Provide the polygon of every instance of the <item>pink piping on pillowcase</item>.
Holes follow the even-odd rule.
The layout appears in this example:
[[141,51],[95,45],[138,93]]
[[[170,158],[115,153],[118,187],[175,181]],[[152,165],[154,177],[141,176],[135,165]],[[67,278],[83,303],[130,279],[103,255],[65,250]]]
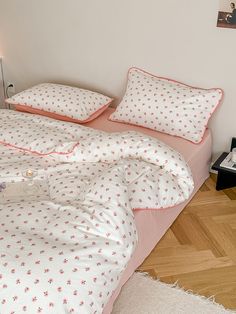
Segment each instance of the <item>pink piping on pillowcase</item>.
[[71,150],[70,150],[66,152],[57,152],[53,151],[48,153],[42,153],[32,150],[20,147],[17,146],[9,143],[3,142],[5,141],[0,141],[0,144],[2,144],[6,146],[7,146],[24,151],[28,152],[33,153],[40,156],[46,156],[54,154],[61,155],[71,155],[69,154],[73,153],[74,149],[80,144],[79,142],[74,145]]
[[[113,99],[110,101],[91,115],[90,117],[85,120],[74,119],[69,117],[54,113],[50,112],[40,109],[33,108],[29,106],[20,104],[12,104],[14,105],[16,110],[18,111],[31,113],[34,114],[42,115],[53,119],[60,120],[68,122],[78,123],[81,124],[89,122],[93,120],[99,116],[102,112],[106,110],[113,100]],[[8,103],[7,100],[6,103]]]
[[[108,117],[108,121],[114,122],[117,123],[122,123],[122,124],[134,126],[142,128],[156,132],[162,133],[173,137],[178,139],[179,138],[186,141],[196,145],[201,144],[204,138],[204,135],[207,128],[207,126],[205,127],[205,131],[203,132],[203,136],[202,136],[200,141],[198,142],[197,143],[190,140],[177,135],[173,135],[168,133],[166,133],[150,128],[149,127],[140,125],[127,122],[120,120],[110,119],[112,118]],[[217,109],[215,107],[215,110],[213,112]],[[213,114],[212,112],[211,116]],[[208,120],[209,121],[210,117]]]
[[[202,88],[191,86],[176,80],[157,76],[150,73],[137,67],[131,67],[128,71],[127,75],[126,86],[127,87],[128,80],[129,74],[132,69],[134,69],[149,75],[155,78],[163,79],[168,81],[176,83],[195,89],[206,90],[206,91],[211,90],[220,90],[222,94],[217,105],[215,107],[210,114],[210,115],[205,126],[205,129],[201,138],[197,143],[192,141],[188,139],[182,138],[184,139],[194,144],[200,144],[202,141],[210,119],[213,114],[216,110],[223,100],[224,96],[224,92],[223,89],[219,88]],[[113,122],[122,123],[129,125],[134,125],[142,127],[155,131],[159,132],[161,131],[156,130],[140,125],[135,124],[120,120],[112,119],[109,116],[108,120]],[[181,139],[182,137],[181,136],[173,135],[171,135]]]
[[149,75],[153,77],[166,80],[172,82],[180,84],[194,89],[207,90],[221,90],[223,94],[223,90],[220,88],[205,88],[195,87],[181,82],[173,79],[170,79],[168,78],[155,75],[152,74],[148,72],[137,67],[132,67],[128,70],[127,81],[128,79],[129,72],[133,69],[135,69],[139,71]]

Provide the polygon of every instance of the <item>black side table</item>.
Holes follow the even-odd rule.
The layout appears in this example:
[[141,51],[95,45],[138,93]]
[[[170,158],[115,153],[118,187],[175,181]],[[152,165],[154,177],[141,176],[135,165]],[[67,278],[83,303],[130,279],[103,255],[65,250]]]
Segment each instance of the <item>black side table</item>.
[[225,152],[221,154],[221,155],[215,162],[212,167],[212,169],[218,171],[218,173],[216,185],[216,190],[220,190],[233,187],[236,186],[236,170],[233,170],[225,168],[220,166],[221,162],[225,159],[228,154],[229,153]]

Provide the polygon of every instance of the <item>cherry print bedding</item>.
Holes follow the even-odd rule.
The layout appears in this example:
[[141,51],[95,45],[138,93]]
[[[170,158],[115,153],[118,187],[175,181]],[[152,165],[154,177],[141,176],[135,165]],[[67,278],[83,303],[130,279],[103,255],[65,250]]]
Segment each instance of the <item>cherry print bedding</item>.
[[[134,132],[108,133],[73,124],[28,114],[2,110],[0,130],[0,181],[6,186],[0,193],[0,240],[0,314],[43,313],[61,314],[68,313],[102,313],[103,309],[119,282],[120,277],[133,253],[138,240],[134,219],[133,211],[137,209],[162,208],[173,206],[187,199],[193,190],[193,182],[189,168],[180,154],[156,139]],[[34,192],[30,191],[32,184],[27,185],[27,179],[22,175],[26,169],[31,169],[36,175],[33,179]],[[4,194],[13,183],[17,187],[14,195],[5,197]],[[67,143],[77,143],[69,153]],[[59,147],[64,154],[55,154]],[[12,131],[13,121],[17,127]],[[67,147],[63,152],[62,147]]]
[[145,127],[158,131],[183,138],[195,143],[201,142],[210,118],[217,107],[221,103],[223,96],[223,91],[219,88],[206,89],[193,87],[167,78],[159,77],[137,68],[131,68],[128,73],[128,80],[125,94],[121,102],[110,117],[110,121],[122,122]]

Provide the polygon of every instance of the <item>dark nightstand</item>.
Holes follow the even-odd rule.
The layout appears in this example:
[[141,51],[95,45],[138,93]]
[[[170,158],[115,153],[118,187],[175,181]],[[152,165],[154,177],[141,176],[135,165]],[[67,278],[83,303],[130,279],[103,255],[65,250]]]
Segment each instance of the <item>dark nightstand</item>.
[[[216,190],[220,190],[233,187],[236,186],[236,170],[233,170],[225,168],[220,166],[221,162],[224,160],[228,153],[226,152],[225,152],[221,154],[221,155],[215,162],[212,167],[212,169],[218,171],[218,173],[216,185]],[[234,138],[232,139],[231,150],[235,147],[236,147],[236,138]]]

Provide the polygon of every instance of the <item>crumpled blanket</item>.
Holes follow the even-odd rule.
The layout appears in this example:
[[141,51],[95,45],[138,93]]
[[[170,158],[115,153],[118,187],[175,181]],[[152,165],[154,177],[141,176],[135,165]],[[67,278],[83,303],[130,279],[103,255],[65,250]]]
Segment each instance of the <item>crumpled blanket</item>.
[[[134,132],[127,132],[110,134],[79,125],[54,120],[49,118],[1,109],[0,122],[0,181],[7,186],[0,193],[0,314],[43,313],[52,314],[71,313],[101,313],[119,282],[120,277],[132,255],[138,242],[133,210],[153,208],[159,209],[173,206],[187,199],[193,190],[193,180],[188,166],[180,154],[156,139]],[[29,179],[25,174],[29,169],[34,175]]]

